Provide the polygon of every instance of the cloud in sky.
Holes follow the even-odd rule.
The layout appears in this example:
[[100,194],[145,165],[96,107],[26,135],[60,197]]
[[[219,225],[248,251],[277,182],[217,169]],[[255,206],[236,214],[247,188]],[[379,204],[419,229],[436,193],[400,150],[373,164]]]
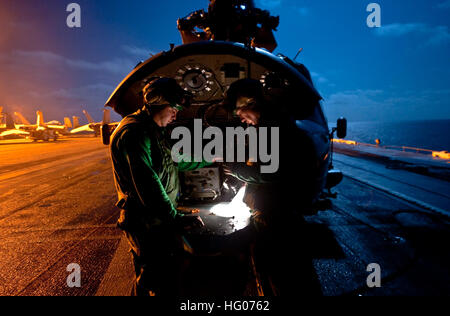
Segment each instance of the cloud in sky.
[[393,24],[384,25],[381,27],[376,29],[376,34],[380,36],[389,36],[396,37],[408,34],[410,33],[421,32],[426,28],[426,25],[421,23],[414,23],[404,24],[397,23]]
[[148,59],[153,53],[151,50],[145,49],[130,45],[131,46],[125,45],[121,48],[127,55],[97,62],[79,59],[73,59],[48,51],[41,51],[37,50],[33,51],[15,50],[7,54],[0,54],[0,61],[8,61],[8,64],[19,64],[25,61],[29,65],[41,66],[46,65],[55,67],[68,68],[88,72],[93,71],[100,72],[104,72],[116,75],[127,75],[134,67],[138,63],[138,59]]
[[[43,103],[47,100],[54,100],[60,103],[67,104],[65,111],[68,111],[80,115],[82,110],[87,110],[98,120],[100,119],[102,111],[101,110],[105,102],[115,88],[115,86],[103,83],[95,83],[93,84],[76,87],[63,88],[43,94],[35,91],[30,92],[30,94],[34,99]],[[119,118],[116,114],[113,119],[117,120]]]
[[443,9],[449,9],[450,7],[450,0],[446,0],[446,1],[440,3],[436,5],[436,8]]
[[309,14],[310,10],[309,8],[303,7],[297,7],[296,9],[298,13],[302,16],[305,16]]
[[82,107],[94,113],[101,113],[98,109],[102,107],[107,98],[111,94],[115,87],[135,66],[139,60],[144,60],[150,57],[152,50],[132,45],[123,45],[117,55],[98,62],[84,58],[72,58],[47,50],[15,50],[0,52],[0,65],[2,70],[0,74],[0,104],[9,106],[10,110],[21,111],[26,116],[31,117],[37,109],[41,109],[52,118],[59,118],[69,113],[78,114]]
[[314,81],[316,81],[318,83],[327,83],[330,81],[327,78],[320,74],[315,72],[311,72],[311,75]]
[[282,0],[256,0],[256,5],[261,7],[263,8],[272,9],[281,6],[282,2]]
[[399,23],[395,23],[393,24],[384,25],[381,27],[375,29],[375,34],[382,37],[397,37],[404,36],[410,34],[420,34],[429,37],[428,44],[437,44],[450,42],[450,34],[448,26],[432,26],[422,23],[409,23],[405,24]]
[[[367,120],[385,113],[396,114],[400,118],[409,114],[411,108],[403,104],[418,104],[425,116],[430,113],[425,104],[428,99],[433,104],[438,98],[429,94],[426,98],[417,92],[416,99],[405,93],[393,93],[385,74],[393,74],[392,82],[399,91],[414,90],[418,80],[423,81],[423,89],[448,87],[449,77],[448,63],[445,58],[450,48],[448,22],[445,18],[450,0],[436,0],[431,4],[425,0],[411,2],[409,9],[404,11],[404,4],[394,0],[389,6],[393,24],[388,24],[369,37],[363,20],[354,16],[356,11],[365,18],[365,6],[355,8],[353,1],[342,2],[336,5],[334,1],[255,0],[257,6],[269,10],[275,15],[280,15],[282,23],[276,35],[279,46],[278,51],[293,56],[300,45],[306,49],[302,59],[311,72],[320,92],[327,97],[325,104],[337,114],[344,109],[349,116]],[[20,106],[32,116],[37,108],[50,108],[46,116],[61,120],[61,116],[72,114],[68,109],[83,106],[91,107],[94,116],[112,90],[133,68],[139,61],[148,58],[153,49],[167,46],[168,41],[179,43],[179,35],[174,24],[175,19],[196,8],[204,7],[205,3],[177,8],[170,2],[159,2],[156,7],[146,0],[133,1],[132,9],[125,1],[115,1],[110,5],[103,5],[108,1],[87,1],[83,13],[83,28],[79,30],[66,30],[65,23],[66,13],[63,7],[59,9],[58,0],[45,0],[53,5],[37,6],[24,1],[1,0],[0,8],[17,6],[17,12],[0,11],[0,24],[7,27],[0,28],[0,106]],[[417,43],[430,46],[404,58],[402,53],[390,53],[398,49],[402,51]],[[434,111],[436,118],[448,115],[449,94],[442,94],[442,113]],[[298,30],[287,26],[297,25],[299,21],[310,24],[310,29]],[[411,9],[421,13],[417,21],[411,17]],[[381,88],[386,92],[378,94],[373,91],[358,89]],[[373,46],[373,36],[384,42]],[[8,33],[8,23],[13,23],[12,34]],[[353,28],[355,21],[359,21],[360,27]],[[29,92],[39,93],[32,97]],[[89,95],[93,101],[86,102]],[[419,116],[419,110],[413,114]]]
[[445,118],[450,117],[450,104],[447,103],[450,98],[450,89],[438,89],[434,90],[430,89],[419,91],[399,91],[391,90],[387,91],[378,89],[373,90],[369,89],[365,90],[360,89],[335,93],[325,98],[324,104],[324,108],[331,122],[335,120],[342,115],[351,121],[384,121],[429,119],[438,117]]
[[380,104],[380,102],[375,100],[375,97],[383,94],[383,90],[364,90],[358,89],[358,90],[338,92],[331,95],[325,100],[325,104],[330,107],[346,107],[350,106],[367,107],[378,107]]
[[114,74],[127,74],[135,65],[137,63],[128,58],[116,58],[109,60],[98,62],[94,62],[78,59],[72,59],[47,51],[26,51],[18,50],[12,52],[12,57],[27,61],[27,63],[34,63],[39,64],[43,63],[49,65],[65,67],[82,70],[91,71],[103,71]]
[[[261,8],[270,10],[273,9],[278,8],[284,5],[283,0],[256,0],[256,6]],[[294,5],[290,4],[292,5],[287,6],[292,10],[299,13],[302,16],[306,16],[310,13],[310,9],[307,7],[301,7],[296,4]]]
[[[102,107],[107,98],[112,92],[118,82],[133,69],[139,59],[139,55],[146,51],[135,46],[127,46],[122,49],[122,54],[97,62],[87,59],[70,58],[50,51],[40,50],[13,50],[9,52],[0,53],[0,63],[2,70],[0,74],[0,104],[9,106],[10,110],[23,112],[25,116],[32,117],[34,112],[38,109],[42,110],[51,118],[59,118],[65,115],[79,115],[82,106],[93,113],[95,118],[96,112],[101,113],[98,109]],[[143,55],[149,56],[147,52]]]
[[131,55],[131,56],[135,56],[139,58],[146,59],[156,54],[155,52],[149,49],[137,47],[138,46],[128,45],[124,45],[123,47],[122,45],[122,50],[127,53]]
[[114,89],[114,86],[101,83],[94,84],[80,87],[72,88],[66,88],[60,89],[44,94],[34,91],[29,94],[35,97],[45,97],[62,98],[74,100],[87,101],[96,100],[100,100],[104,101]]

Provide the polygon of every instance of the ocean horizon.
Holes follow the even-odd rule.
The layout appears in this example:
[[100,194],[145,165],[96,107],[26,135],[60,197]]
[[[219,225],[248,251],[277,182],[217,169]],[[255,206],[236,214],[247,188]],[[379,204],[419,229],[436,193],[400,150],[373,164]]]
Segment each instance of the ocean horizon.
[[[437,151],[450,151],[450,119],[437,120],[413,120],[391,121],[382,122],[376,121],[368,121],[348,122],[347,140],[352,140],[363,143],[375,144],[375,139],[380,139],[382,146],[402,146],[426,149]],[[337,124],[333,122],[330,125],[331,128]]]

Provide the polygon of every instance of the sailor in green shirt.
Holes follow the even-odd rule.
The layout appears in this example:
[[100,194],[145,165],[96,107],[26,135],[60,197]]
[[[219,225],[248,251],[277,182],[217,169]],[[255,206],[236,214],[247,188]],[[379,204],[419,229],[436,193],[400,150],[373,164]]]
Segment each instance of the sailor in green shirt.
[[208,163],[191,162],[187,158],[178,163],[174,162],[171,155],[171,147],[165,127],[176,119],[176,115],[187,103],[188,95],[172,78],[160,78],[154,80],[144,87],[143,93],[145,106],[135,113],[124,118],[111,137],[111,156],[118,199],[117,206],[122,210],[118,225],[125,233],[130,243],[135,265],[136,275],[135,295],[147,295],[151,294],[162,295],[176,294],[178,290],[177,286],[180,257],[188,248],[182,234],[185,229],[203,225],[200,217],[184,216],[176,210],[180,186],[178,172],[204,168]]

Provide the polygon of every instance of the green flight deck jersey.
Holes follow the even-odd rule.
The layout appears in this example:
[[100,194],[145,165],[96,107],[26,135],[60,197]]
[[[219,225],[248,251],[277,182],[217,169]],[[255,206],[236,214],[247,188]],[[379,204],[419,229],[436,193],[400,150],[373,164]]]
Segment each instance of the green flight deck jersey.
[[179,163],[174,162],[171,155],[171,146],[165,129],[158,126],[153,120],[150,114],[150,110],[145,107],[140,110],[124,118],[111,137],[110,149],[116,189],[118,193],[118,201],[117,205],[121,210],[121,215],[118,224],[121,229],[128,231],[139,230],[165,224],[171,224],[177,216],[181,216],[176,209],[180,188],[179,171],[188,171],[202,168],[211,164],[204,162],[190,162],[190,159],[181,159]]

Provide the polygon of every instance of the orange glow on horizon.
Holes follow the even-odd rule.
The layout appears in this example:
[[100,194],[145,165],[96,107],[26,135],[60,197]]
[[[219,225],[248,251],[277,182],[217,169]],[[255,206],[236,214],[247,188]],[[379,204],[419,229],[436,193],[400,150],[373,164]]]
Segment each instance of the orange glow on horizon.
[[359,144],[355,141],[349,140],[336,139],[331,140],[335,143],[338,143],[350,145],[356,145]]
[[12,29],[13,19],[11,14],[4,4],[0,3],[0,19],[2,26],[1,28],[0,26],[0,49],[4,47],[5,45],[3,44],[7,43],[11,35],[12,31]]
[[[53,32],[47,21],[34,14],[27,1],[0,1],[0,106],[4,107],[5,113],[21,112],[30,123],[36,120],[35,111],[42,110],[47,120],[60,120],[67,114],[63,106],[67,106],[64,98],[57,98],[58,92],[71,89],[74,85],[74,79],[66,65],[45,56],[45,54],[60,56],[64,56],[64,52],[57,49],[60,45],[57,37],[52,36]],[[42,53],[43,57],[38,54]]]
[[450,160],[450,153],[446,151],[442,151],[440,152],[434,151],[432,154],[433,157],[443,159]]

